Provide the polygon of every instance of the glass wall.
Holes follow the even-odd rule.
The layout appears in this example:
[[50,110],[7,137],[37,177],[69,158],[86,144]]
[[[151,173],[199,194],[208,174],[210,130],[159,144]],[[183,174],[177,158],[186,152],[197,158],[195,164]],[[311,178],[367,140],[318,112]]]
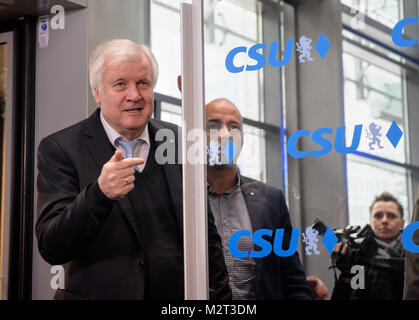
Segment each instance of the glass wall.
[[[354,125],[363,124],[363,138],[356,153],[347,157],[347,173],[349,220],[351,224],[362,225],[369,223],[369,207],[375,196],[385,191],[392,193],[400,200],[403,206],[406,221],[410,221],[413,198],[410,189],[411,172],[408,168],[410,164],[408,142],[409,142],[408,111],[406,95],[406,66],[403,58],[395,52],[389,50],[376,39],[372,39],[362,35],[362,28],[358,34],[349,29],[342,32],[343,40],[344,102],[345,125],[351,129],[346,131],[346,138],[351,142]],[[343,0],[342,3],[351,7],[351,14],[359,11],[387,27],[392,28],[401,19],[402,7],[402,1],[357,1]],[[395,149],[386,136],[393,122],[397,123],[403,134]],[[388,37],[392,37],[388,31]]]
[[[262,5],[259,1],[209,0],[204,2],[205,39],[205,98],[207,103],[217,98],[226,98],[233,102],[240,111],[245,123],[244,127],[245,137],[242,151],[237,161],[241,173],[253,178],[266,181],[265,142],[265,132],[263,128],[264,118],[264,109],[262,93],[263,83],[263,70],[233,74],[227,71],[225,65],[226,54],[232,49],[239,46],[250,47],[255,44],[262,42]],[[151,46],[158,62],[160,70],[159,79],[155,91],[163,97],[180,99],[181,94],[178,87],[177,78],[181,73],[180,28],[180,0],[167,1],[157,0],[151,0]],[[181,125],[181,117],[180,100],[170,105],[165,102],[161,103],[161,119]],[[236,57],[235,63],[244,65],[253,61],[244,54]]]
[[[347,128],[346,133],[346,141],[351,142],[355,124],[363,124],[362,138],[356,152],[346,158],[347,197],[350,223],[362,225],[369,222],[368,209],[373,197],[383,191],[393,192],[405,206],[408,219],[411,209],[411,201],[409,160],[405,66],[401,56],[379,44],[344,28],[342,32],[343,60],[344,124]],[[225,65],[226,54],[232,49],[241,46],[248,48],[255,44],[264,42],[264,35],[270,32],[266,26],[266,11],[273,9],[258,1],[210,0],[204,2],[205,38],[205,94],[206,102],[222,97],[229,99],[238,107],[245,121],[244,131],[245,136],[243,149],[237,162],[241,172],[246,175],[266,182],[267,164],[266,132],[264,127],[266,108],[279,108],[280,102],[275,106],[264,106],[266,92],[271,88],[280,91],[280,81],[273,85],[264,83],[264,72],[262,68],[256,71],[233,73],[227,71]],[[155,91],[165,96],[179,99],[181,95],[177,85],[177,77],[180,73],[180,0],[173,1],[151,0],[151,44],[160,66],[160,77]],[[353,13],[359,12],[390,28],[402,17],[402,1],[342,0],[342,4],[350,7]],[[161,119],[181,125],[181,112],[179,105],[162,103],[161,108]],[[395,150],[389,140],[384,138],[394,120],[404,133]],[[255,64],[245,53],[235,56],[234,64],[239,65]],[[379,128],[381,136],[379,144],[373,139],[371,128]],[[280,160],[281,167],[276,169],[286,172],[284,165]],[[273,124],[280,128],[280,121]],[[283,28],[292,28],[288,24]],[[265,120],[272,124],[272,119]]]
[[[382,42],[384,37],[391,42],[391,29],[403,16],[402,1],[325,1],[321,3],[300,0],[299,9],[283,1],[229,0],[204,0],[204,23],[205,103],[221,97],[228,99],[237,107],[243,117],[243,145],[237,164],[241,174],[279,187],[284,192],[292,223],[304,233],[318,217],[334,229],[349,225],[364,225],[370,222],[369,208],[375,196],[386,191],[396,196],[405,208],[405,219],[409,222],[413,203],[412,186],[412,174],[415,168],[411,159],[409,124],[408,70],[418,68],[407,63],[405,57]],[[180,75],[180,1],[151,0],[151,45],[160,65],[160,76],[157,88],[158,118],[181,125],[181,96],[176,78]],[[334,278],[330,267],[330,253],[320,244],[320,257],[309,253],[302,237],[298,243],[298,250],[307,273],[319,276],[332,289]],[[343,154],[336,151],[336,128],[346,126],[344,147],[352,144],[355,128],[362,124],[359,143],[353,152]],[[356,30],[347,24],[349,12],[354,16],[358,11],[369,18],[365,20],[368,31],[377,29],[377,39],[360,27]],[[234,66],[245,66],[240,72],[229,72],[225,62],[229,53],[238,47],[242,48],[232,60]],[[282,66],[271,65],[269,57],[274,47],[276,61],[281,61],[287,53],[287,40],[294,40],[288,49],[289,60]],[[403,134],[395,146],[386,135],[395,125]],[[327,127],[329,133],[315,137],[314,131]],[[299,157],[289,151],[293,148],[299,152],[307,152],[305,156]],[[264,65],[254,70],[247,70],[246,66],[255,66],[258,62]],[[342,15],[342,19],[328,19],[331,14]],[[331,149],[320,156],[315,151],[326,150],[328,145]],[[261,45],[251,55],[249,50],[255,45]],[[294,134],[305,133],[296,140]],[[328,41],[321,43],[322,35]]]
[[156,86],[155,91],[162,94],[173,97],[180,98],[181,94],[177,85],[177,77],[181,74],[180,23],[180,0],[165,1],[151,0],[151,44],[152,50],[159,65],[159,79]]
[[402,9],[403,0],[342,0],[342,3],[354,9],[352,11],[359,11],[364,14],[377,21],[391,28],[402,18]]

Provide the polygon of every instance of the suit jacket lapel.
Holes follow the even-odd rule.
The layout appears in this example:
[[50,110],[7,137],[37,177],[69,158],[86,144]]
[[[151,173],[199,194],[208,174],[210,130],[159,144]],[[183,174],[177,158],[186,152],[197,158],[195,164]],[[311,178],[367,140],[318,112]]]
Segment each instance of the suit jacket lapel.
[[[177,163],[175,164],[167,164],[163,165],[163,169],[165,174],[170,196],[175,213],[178,226],[179,234],[183,239],[183,199],[182,170],[182,165]],[[175,158],[176,160],[179,152],[178,147],[176,143],[178,137],[175,136],[174,139],[167,139],[170,141],[156,141],[155,136],[158,130],[164,128],[160,123],[152,119],[149,122],[150,133],[150,137],[156,144],[156,149],[163,143],[167,143],[169,148],[175,148]],[[172,133],[177,134],[177,131]]]
[[247,178],[243,176],[240,176],[240,183],[242,191],[248,211],[249,215],[252,225],[253,232],[262,228],[263,228],[263,218],[262,211],[265,204],[265,192],[263,192],[256,181],[251,181]]
[[98,172],[100,172],[104,164],[111,158],[113,154],[115,149],[108,139],[108,138],[100,120],[100,110],[99,108],[89,117],[85,135],[84,142],[87,148],[87,150],[95,161],[98,167]]
[[[240,175],[240,183],[242,191],[245,201],[252,226],[253,232],[254,232],[265,227],[263,210],[265,210],[266,189],[261,188],[262,184],[251,180],[246,177]],[[260,279],[261,271],[263,268],[263,259],[255,259],[256,263],[257,275],[257,289],[256,287],[257,297],[260,297],[261,283]]]
[[[100,109],[98,108],[93,115],[89,117],[84,141],[88,151],[97,164],[98,170],[97,176],[99,176],[103,166],[112,156],[114,154],[115,148],[110,142],[100,120]],[[141,244],[133,208],[131,203],[129,194],[122,199],[118,201],[123,213],[126,217],[133,230],[136,235],[137,239]]]

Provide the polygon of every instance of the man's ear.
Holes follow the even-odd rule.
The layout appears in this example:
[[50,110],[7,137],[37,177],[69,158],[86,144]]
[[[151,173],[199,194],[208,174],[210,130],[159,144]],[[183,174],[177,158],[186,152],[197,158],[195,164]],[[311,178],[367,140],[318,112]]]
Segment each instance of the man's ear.
[[402,219],[401,230],[403,230],[404,229],[405,221],[406,220]]
[[96,104],[98,105],[96,106],[100,106],[100,102],[99,91],[97,88],[93,88],[93,92]]

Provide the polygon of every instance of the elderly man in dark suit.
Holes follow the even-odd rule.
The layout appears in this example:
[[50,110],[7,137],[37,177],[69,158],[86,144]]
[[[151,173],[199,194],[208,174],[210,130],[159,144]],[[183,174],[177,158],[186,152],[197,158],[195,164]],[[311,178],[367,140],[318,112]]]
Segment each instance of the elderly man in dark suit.
[[[233,233],[239,230],[249,230],[268,229],[273,231],[278,228],[285,228],[283,244],[284,248],[288,247],[292,228],[289,214],[283,194],[280,190],[258,181],[239,175],[235,162],[230,159],[219,164],[210,163],[207,168],[209,211],[213,213],[217,228],[225,248],[224,253],[234,299],[291,299],[300,300],[311,299],[311,293],[307,285],[306,276],[301,264],[297,252],[289,257],[278,257],[272,253],[264,258],[234,258],[228,250],[229,239]],[[230,138],[234,141],[238,150],[243,143],[243,122],[240,112],[231,101],[222,98],[211,101],[206,107],[206,120],[208,141],[216,139],[220,145],[224,145],[225,141]],[[249,237],[242,237],[238,243],[239,251],[245,251],[255,249]],[[214,138],[212,131],[216,134]],[[238,158],[238,153],[234,158]]]
[[[57,291],[55,299],[184,299],[182,173],[181,164],[159,164],[155,157],[156,148],[164,141],[156,141],[155,136],[159,129],[171,129],[177,138],[178,127],[168,123],[151,119],[154,104],[153,91],[158,75],[157,63],[150,49],[128,40],[112,40],[101,45],[92,53],[89,64],[91,85],[98,108],[89,118],[43,139],[38,148],[38,217],[36,229],[39,250],[43,258],[51,264],[65,264],[65,289]],[[209,214],[210,298],[231,299],[231,292],[221,249],[221,242],[212,219]],[[176,139],[169,142],[176,148]]]

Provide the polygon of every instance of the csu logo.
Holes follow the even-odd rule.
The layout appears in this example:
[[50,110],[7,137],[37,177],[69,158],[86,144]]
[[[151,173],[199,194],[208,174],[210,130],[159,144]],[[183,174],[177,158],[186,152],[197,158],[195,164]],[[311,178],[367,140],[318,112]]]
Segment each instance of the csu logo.
[[[323,156],[327,154],[332,150],[333,146],[332,142],[328,138],[322,135],[326,134],[331,135],[333,134],[333,128],[321,128],[314,131],[312,136],[310,130],[300,130],[292,134],[289,138],[287,144],[287,150],[289,155],[295,158],[304,158],[308,156]],[[355,128],[351,146],[349,147],[344,147],[345,133],[345,127],[338,127],[336,131],[335,141],[334,145],[336,152],[343,154],[352,153],[356,150],[359,145],[360,140],[362,131],[362,125],[356,125]],[[322,148],[319,150],[304,150],[302,151],[298,150],[296,146],[299,139],[304,136],[311,137],[312,141],[318,145]]]
[[[276,229],[274,234],[273,230],[265,229],[256,230],[253,234],[250,230],[240,230],[232,234],[229,240],[228,247],[231,255],[236,258],[245,258],[249,257],[256,258],[263,258],[274,252],[274,254],[280,257],[288,257],[292,255],[296,252],[299,240],[300,232],[300,228],[292,228],[290,236],[286,236],[287,240],[286,240],[288,248],[283,248],[284,238],[284,229]],[[407,251],[415,253],[419,253],[419,244],[414,242],[414,232],[419,229],[419,221],[410,223],[402,232],[401,237],[402,244]],[[332,254],[334,248],[339,240],[329,225],[321,240],[329,255]],[[248,237],[254,245],[259,247],[259,250],[239,250],[239,242],[242,237]],[[317,245],[310,247],[316,251],[317,251]],[[303,234],[303,240],[306,244],[304,240],[307,237]],[[357,271],[355,270],[351,270],[351,274]],[[306,249],[306,254],[310,255]]]
[[[245,66],[235,66],[233,62],[236,55],[240,53],[247,53],[248,57],[256,61],[256,64],[252,65],[247,65],[245,71],[252,71],[257,70],[264,67],[267,61],[266,56],[258,52],[259,49],[267,50],[267,44],[254,44],[249,50],[244,46],[240,46],[233,49],[228,53],[226,57],[225,64],[227,70],[232,73],[238,73],[244,70]],[[268,60],[269,64],[273,67],[278,67],[285,66],[290,61],[294,44],[294,39],[290,39],[286,41],[284,56],[282,60],[278,61],[276,57],[277,57],[279,45],[278,41],[270,43],[269,56]]]
[[[361,124],[355,125],[353,136],[350,147],[345,147],[345,133],[346,129],[344,126],[336,128],[336,133],[333,144],[332,137],[334,130],[331,128],[321,128],[316,130],[311,134],[310,130],[299,130],[290,135],[287,142],[287,151],[290,156],[294,158],[304,158],[310,156],[323,156],[328,154],[333,148],[340,154],[346,154],[355,152],[359,146],[363,129],[363,125]],[[380,133],[381,127],[372,122],[369,126],[369,131],[366,127],[364,130],[367,136],[364,136],[370,140],[369,146],[370,150],[375,150],[373,145],[377,144],[378,148],[382,149],[384,147],[380,145],[382,133]],[[393,121],[388,130],[386,136],[395,149],[396,148],[403,134],[403,133],[395,121]],[[297,150],[297,144],[300,138],[305,137],[311,137],[312,142],[321,147],[319,150]]]
[[[231,255],[237,258],[245,258],[249,256],[253,258],[263,258],[270,254],[273,250],[276,255],[282,257],[287,257],[292,255],[296,252],[300,233],[300,228],[294,228],[292,230],[290,243],[288,249],[283,250],[282,245],[284,234],[284,229],[276,229],[275,235],[273,239],[273,245],[269,239],[263,238],[263,236],[272,238],[273,234],[273,231],[268,229],[259,229],[252,234],[250,230],[239,230],[232,235],[229,241],[229,248]],[[242,251],[238,249],[238,243],[241,237],[249,237],[253,243],[261,248],[261,250]]]
[[[300,228],[293,228],[291,231],[291,235],[286,237],[287,240],[284,241],[284,229],[276,229],[274,234],[273,230],[265,229],[259,229],[252,234],[250,230],[240,230],[234,233],[230,238],[228,245],[231,255],[237,258],[245,258],[250,256],[252,258],[262,258],[268,256],[273,251],[276,256],[283,257],[288,257],[292,255],[296,252],[300,234]],[[338,240],[338,239],[330,227],[326,227],[328,228],[323,236],[322,241],[327,251],[331,254]],[[250,238],[254,245],[260,247],[260,250],[246,250],[248,251],[239,250],[239,242],[241,237],[246,237]],[[287,243],[288,248],[283,248],[285,243]],[[311,248],[317,250],[317,244],[315,249],[313,245]]]
[[[243,71],[254,71],[262,68],[266,65],[267,61],[271,67],[281,67],[287,65],[291,58],[294,49],[295,39],[288,39],[286,42],[283,58],[280,60],[277,59],[279,48],[279,41],[270,42],[268,55],[266,58],[265,54],[260,52],[260,50],[268,51],[268,45],[262,43],[253,45],[249,49],[243,45],[232,49],[227,55],[225,61],[226,69],[231,73],[239,73]],[[311,39],[305,36],[301,36],[296,44],[297,46],[297,51],[300,53],[299,58],[299,62],[302,63],[306,62],[305,58],[309,61],[313,61],[310,55],[311,54],[310,50],[312,49],[311,43]],[[324,34],[321,34],[314,48],[322,59],[324,59],[330,47],[330,43]],[[255,64],[239,65],[234,64],[234,59],[239,54],[247,55],[251,59],[255,61]]]
[[414,45],[419,42],[419,40],[417,43],[417,38],[405,39],[402,36],[403,31],[406,26],[410,24],[419,24],[419,18],[417,17],[408,17],[398,22],[394,27],[392,31],[392,40],[394,44],[400,47],[409,47]]

